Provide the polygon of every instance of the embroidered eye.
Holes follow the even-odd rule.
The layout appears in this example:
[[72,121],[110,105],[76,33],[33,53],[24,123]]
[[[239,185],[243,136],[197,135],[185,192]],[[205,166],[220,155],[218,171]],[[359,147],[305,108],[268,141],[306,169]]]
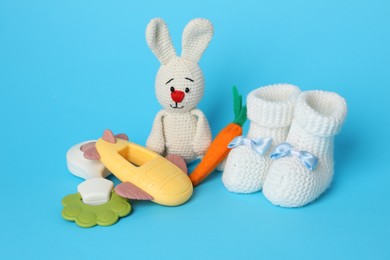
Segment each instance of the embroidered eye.
[[175,88],[174,87],[170,87],[170,91],[173,92],[175,91]]
[[190,89],[189,88],[185,88],[185,92],[188,93],[190,92]]

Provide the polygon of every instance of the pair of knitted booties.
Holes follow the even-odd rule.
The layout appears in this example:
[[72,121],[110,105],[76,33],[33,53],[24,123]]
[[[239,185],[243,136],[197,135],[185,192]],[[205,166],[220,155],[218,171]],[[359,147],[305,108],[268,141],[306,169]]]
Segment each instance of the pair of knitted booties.
[[323,91],[309,91],[301,92],[298,87],[287,84],[278,84],[259,88],[251,92],[247,98],[248,117],[250,125],[247,137],[239,137],[233,140],[230,145],[232,149],[226,161],[222,179],[225,186],[229,191],[240,193],[251,193],[263,189],[263,194],[273,204],[285,207],[297,207],[305,205],[313,201],[325,191],[331,182],[333,174],[333,153],[334,137],[340,130],[346,116],[347,107],[344,99],[336,93]]

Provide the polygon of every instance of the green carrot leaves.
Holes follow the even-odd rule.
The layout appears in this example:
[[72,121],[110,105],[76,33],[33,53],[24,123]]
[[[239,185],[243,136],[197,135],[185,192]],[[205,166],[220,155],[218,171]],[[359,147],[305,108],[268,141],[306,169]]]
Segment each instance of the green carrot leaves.
[[240,125],[242,127],[245,122],[246,122],[247,116],[247,109],[246,105],[244,106],[242,106],[242,95],[240,95],[236,87],[237,86],[233,86],[233,100],[234,118],[233,123]]

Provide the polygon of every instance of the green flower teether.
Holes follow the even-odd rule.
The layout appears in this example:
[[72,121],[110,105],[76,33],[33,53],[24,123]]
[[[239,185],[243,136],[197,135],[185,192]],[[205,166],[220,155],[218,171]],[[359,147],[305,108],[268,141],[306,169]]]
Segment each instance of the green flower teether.
[[118,196],[113,190],[110,200],[106,203],[99,205],[88,205],[83,203],[81,197],[79,193],[71,194],[63,198],[62,203],[64,207],[62,211],[62,215],[64,219],[71,221],[75,221],[77,225],[85,228],[92,227],[96,225],[105,226],[109,226],[114,224],[118,221],[119,217],[123,217],[128,215],[131,211],[131,206],[127,200]]

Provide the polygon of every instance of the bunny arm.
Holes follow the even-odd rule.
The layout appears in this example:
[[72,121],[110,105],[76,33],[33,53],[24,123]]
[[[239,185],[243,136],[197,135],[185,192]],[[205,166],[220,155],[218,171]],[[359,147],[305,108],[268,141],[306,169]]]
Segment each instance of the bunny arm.
[[201,156],[205,154],[212,140],[211,130],[210,129],[208,121],[203,112],[198,109],[194,109],[190,111],[190,113],[196,116],[198,120],[197,121],[196,132],[192,143],[194,152],[197,154]]
[[150,134],[147,140],[146,145],[147,148],[158,153],[162,155],[164,153],[165,149],[165,142],[163,126],[163,117],[167,115],[166,114],[167,112],[163,109],[157,113],[157,114],[154,120],[152,129]]

